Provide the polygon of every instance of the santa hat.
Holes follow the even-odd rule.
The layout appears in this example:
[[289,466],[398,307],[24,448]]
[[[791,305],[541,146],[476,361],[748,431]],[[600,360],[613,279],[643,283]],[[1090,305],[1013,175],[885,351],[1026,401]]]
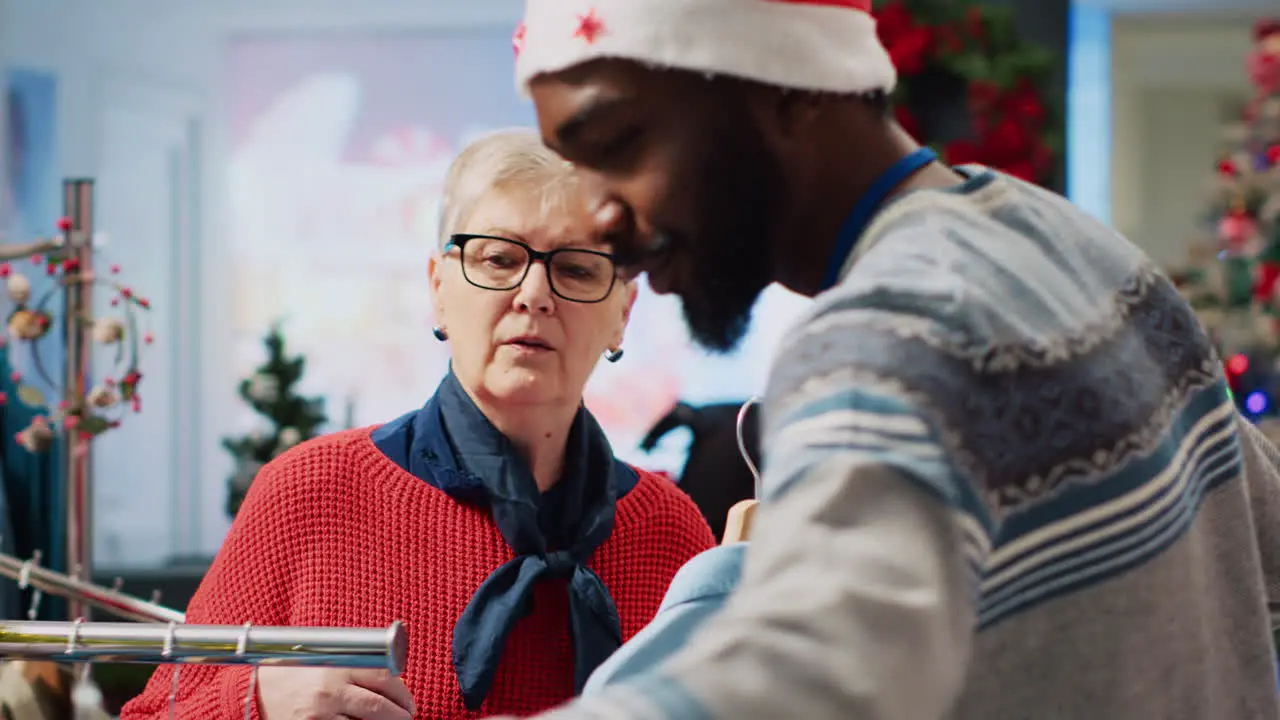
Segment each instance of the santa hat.
[[711,74],[721,74],[787,88],[847,94],[891,91],[896,81],[896,69],[877,36],[870,0],[526,0],[525,18],[513,37],[518,87],[527,94],[528,82],[539,74],[555,72],[598,58],[619,58],[665,67]]

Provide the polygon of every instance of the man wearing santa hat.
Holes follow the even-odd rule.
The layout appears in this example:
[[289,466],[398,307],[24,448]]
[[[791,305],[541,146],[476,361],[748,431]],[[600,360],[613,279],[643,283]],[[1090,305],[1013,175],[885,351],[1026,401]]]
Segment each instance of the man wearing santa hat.
[[647,273],[655,291],[679,295],[694,339],[711,350],[730,351],[743,336],[758,295],[773,281],[816,300],[779,348],[765,400],[765,491],[739,586],[719,612],[664,661],[552,717],[914,720],[1059,718],[1195,720],[1280,718],[1270,609],[1280,608],[1280,476],[1275,448],[1237,415],[1213,348],[1175,288],[1143,252],[1057,195],[982,167],[948,168],[901,131],[886,111],[896,72],[876,36],[869,0],[530,0],[516,39],[518,84],[534,99],[543,139],[596,185],[591,211],[622,268]]

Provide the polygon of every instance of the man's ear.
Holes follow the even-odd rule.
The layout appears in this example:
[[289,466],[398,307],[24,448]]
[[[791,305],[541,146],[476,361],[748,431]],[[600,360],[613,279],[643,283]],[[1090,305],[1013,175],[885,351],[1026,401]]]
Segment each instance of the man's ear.
[[813,127],[828,99],[817,93],[764,86],[753,88],[753,91],[762,95],[761,101],[769,108],[772,119],[771,125],[782,141],[800,138],[811,141],[813,136]]

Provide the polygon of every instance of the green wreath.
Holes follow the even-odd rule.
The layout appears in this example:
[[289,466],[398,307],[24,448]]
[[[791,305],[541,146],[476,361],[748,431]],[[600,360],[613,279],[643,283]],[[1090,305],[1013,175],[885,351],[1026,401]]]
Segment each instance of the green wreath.
[[[893,96],[898,123],[918,140],[932,146],[949,164],[979,163],[1040,185],[1051,184],[1061,159],[1061,113],[1040,92],[1055,68],[1052,53],[1019,41],[1010,9],[949,0],[877,0],[873,6],[878,34],[898,70],[900,80]],[[950,109],[942,98],[949,97],[961,101],[968,111],[969,131],[965,137],[942,141],[927,121],[930,108]]]

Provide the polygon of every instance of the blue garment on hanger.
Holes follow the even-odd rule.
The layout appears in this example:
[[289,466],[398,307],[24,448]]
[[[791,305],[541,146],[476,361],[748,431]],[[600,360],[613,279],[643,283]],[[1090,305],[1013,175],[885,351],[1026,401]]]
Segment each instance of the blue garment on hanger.
[[584,695],[599,692],[609,685],[627,681],[656,668],[685,645],[691,636],[719,612],[739,582],[748,545],[744,542],[719,546],[703,552],[691,559],[676,574],[653,621],[620,648],[591,675],[583,691]]

